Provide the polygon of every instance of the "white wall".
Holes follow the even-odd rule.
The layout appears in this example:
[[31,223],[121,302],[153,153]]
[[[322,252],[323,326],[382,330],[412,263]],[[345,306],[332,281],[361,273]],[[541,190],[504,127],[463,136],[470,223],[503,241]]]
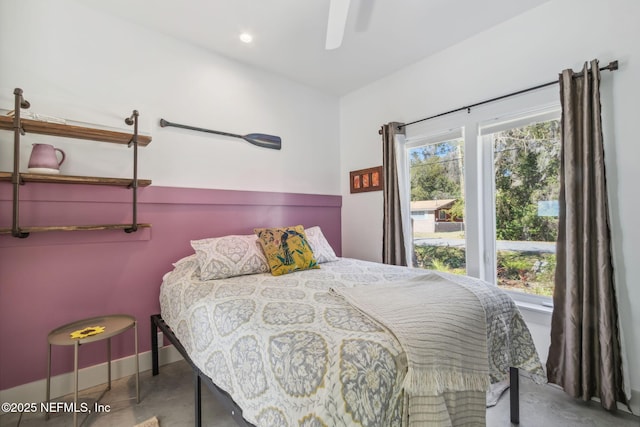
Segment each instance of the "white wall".
[[[640,28],[637,24],[640,13],[640,3],[636,0],[552,0],[552,1],[348,95],[341,99],[341,168],[343,203],[343,256],[381,261],[382,221],[382,192],[349,195],[348,171],[382,164],[381,142],[377,132],[380,125],[392,121],[408,122],[556,79],[561,70],[567,68],[580,69],[584,62],[598,57],[603,65],[614,59],[620,60],[620,71],[603,74],[603,96],[610,98],[604,106],[606,155],[616,275],[621,322],[623,326],[632,389],[640,390],[640,318],[640,265],[637,261],[640,237],[640,201],[636,188],[640,173],[636,163],[640,156],[637,134],[637,103],[640,98],[640,44]],[[538,335],[541,325],[535,325]],[[546,347],[539,352],[547,354]]]
[[[141,132],[151,134],[153,141],[148,147],[140,149],[139,176],[153,180],[153,185],[322,194],[339,194],[339,102],[337,98],[227,59],[93,10],[76,0],[0,0],[0,108],[13,109],[13,88],[22,87],[33,112],[101,125],[129,129],[122,121],[134,109],[140,110]],[[66,174],[125,177],[131,175],[131,151],[116,145],[37,136],[23,137],[22,167],[26,168],[32,142],[46,141],[65,150],[68,157],[61,171]],[[281,136],[282,151],[259,148],[237,139],[159,126],[160,119],[239,134],[263,133]],[[12,170],[12,133],[0,132],[0,170]]]

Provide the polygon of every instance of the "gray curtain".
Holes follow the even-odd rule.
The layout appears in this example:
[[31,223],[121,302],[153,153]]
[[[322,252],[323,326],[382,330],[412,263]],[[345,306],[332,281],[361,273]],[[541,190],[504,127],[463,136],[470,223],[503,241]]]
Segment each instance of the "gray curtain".
[[560,207],[554,301],[551,329],[551,341],[547,363],[548,381],[559,385],[570,395],[587,401],[594,397],[600,398],[602,406],[608,410],[616,411],[616,402],[628,403],[624,390],[618,318],[612,261],[600,104],[600,73],[597,60],[593,60],[589,66],[586,62],[581,74],[565,69],[560,76],[560,89],[562,108],[562,134]]
[[383,174],[384,188],[383,186],[384,200],[383,235],[383,263],[389,264],[407,266],[407,258],[403,233],[398,173],[396,160],[395,141],[395,136],[399,134],[404,135],[404,128],[402,123],[392,122],[382,126],[381,132],[383,144]]

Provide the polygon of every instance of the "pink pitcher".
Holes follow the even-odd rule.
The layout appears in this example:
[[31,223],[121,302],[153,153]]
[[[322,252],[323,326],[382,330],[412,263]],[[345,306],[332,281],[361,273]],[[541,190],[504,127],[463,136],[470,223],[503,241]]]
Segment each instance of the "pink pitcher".
[[[33,144],[32,152],[29,160],[28,167],[30,172],[41,173],[59,173],[59,168],[65,159],[65,154],[63,150],[54,147],[48,144]],[[61,160],[58,161],[56,151],[61,154]]]

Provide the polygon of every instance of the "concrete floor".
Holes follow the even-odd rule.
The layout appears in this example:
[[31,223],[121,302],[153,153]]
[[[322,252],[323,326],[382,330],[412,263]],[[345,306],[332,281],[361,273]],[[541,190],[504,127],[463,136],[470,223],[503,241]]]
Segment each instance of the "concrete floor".
[[[100,402],[111,407],[109,412],[93,413],[88,416],[80,414],[78,424],[84,427],[131,427],[154,416],[159,419],[161,427],[190,427],[194,425],[193,393],[191,371],[186,362],[180,361],[161,367],[160,376],[152,377],[150,370],[140,374],[141,404],[135,404],[135,383],[133,377],[115,380],[111,391],[104,392],[104,386],[95,387],[81,392],[81,401],[92,407],[95,401],[103,395]],[[640,417],[622,413],[611,415],[594,402],[585,403],[572,399],[560,390],[552,386],[535,384],[522,377],[520,394],[521,398],[521,427],[580,427],[591,426],[640,427]],[[67,427],[73,425],[73,415],[66,413],[52,414],[47,422],[41,414],[13,414],[0,416],[0,427]],[[237,427],[234,422],[214,399],[209,390],[203,387],[203,426],[214,427]],[[487,426],[492,427],[510,426],[509,417],[509,401],[507,393],[496,406],[487,410]],[[72,401],[74,396],[66,396],[65,401]]]

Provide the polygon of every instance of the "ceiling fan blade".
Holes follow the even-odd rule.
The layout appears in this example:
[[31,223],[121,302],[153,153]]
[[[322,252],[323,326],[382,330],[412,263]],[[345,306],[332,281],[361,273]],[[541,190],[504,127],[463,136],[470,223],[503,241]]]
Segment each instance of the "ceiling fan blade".
[[329,15],[327,27],[327,35],[325,48],[328,50],[336,49],[341,45],[344,34],[350,4],[350,0],[330,0]]

